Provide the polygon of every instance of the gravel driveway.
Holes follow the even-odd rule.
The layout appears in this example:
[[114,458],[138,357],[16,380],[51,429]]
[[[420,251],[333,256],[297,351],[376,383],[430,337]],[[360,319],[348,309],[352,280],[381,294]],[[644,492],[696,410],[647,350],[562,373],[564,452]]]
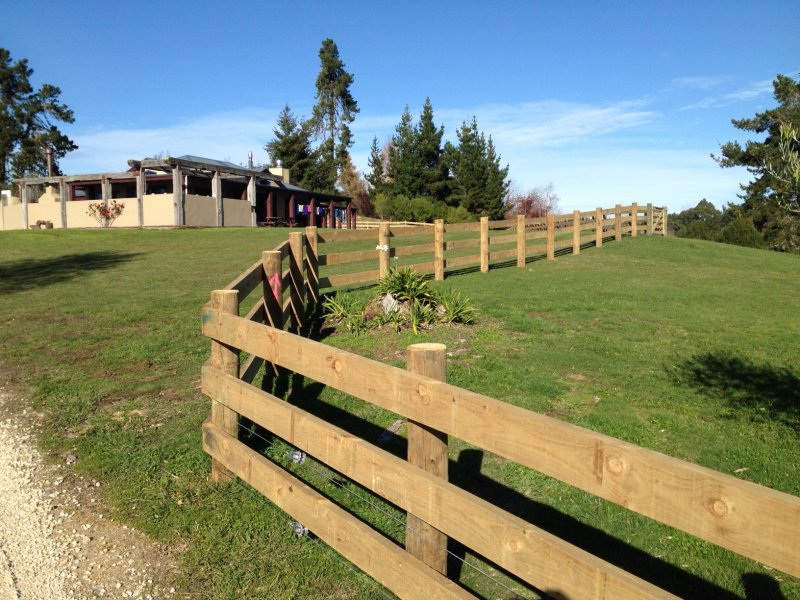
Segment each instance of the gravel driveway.
[[73,456],[57,465],[45,464],[36,447],[31,413],[6,391],[0,388],[0,600],[44,600],[109,598],[155,600],[171,597],[175,591],[168,582],[174,579],[176,571],[174,554],[133,529],[113,521],[98,490],[101,483],[74,474],[72,463],[80,458]]

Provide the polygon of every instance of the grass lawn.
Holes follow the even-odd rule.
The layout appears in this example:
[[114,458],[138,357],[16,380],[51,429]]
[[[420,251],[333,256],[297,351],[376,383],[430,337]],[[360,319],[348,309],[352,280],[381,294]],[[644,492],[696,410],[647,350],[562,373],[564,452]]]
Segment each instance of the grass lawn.
[[[213,288],[220,288],[287,236],[282,229],[200,230],[33,231],[0,233],[0,369],[46,418],[43,442],[54,455],[74,451],[81,457],[75,467],[107,482],[105,489],[119,516],[163,541],[186,545],[184,592],[201,598],[386,598],[387,593],[319,542],[292,536],[288,517],[239,482],[218,486],[206,482],[211,463],[200,447],[200,425],[208,413],[208,400],[198,391],[200,367],[208,356],[209,344],[199,333],[199,310]],[[406,345],[420,341],[443,341],[452,352],[447,373],[451,383],[788,493],[800,496],[800,343],[797,299],[800,292],[800,257],[701,242],[645,236],[526,266],[461,275],[433,285],[462,290],[480,310],[479,322],[473,327],[441,327],[417,336],[380,330],[356,336],[341,331],[324,341],[401,366]],[[800,583],[789,577],[454,440],[451,445],[451,479],[536,524],[683,597],[754,597],[771,585],[788,598],[800,597]],[[372,503],[354,507],[348,487],[331,484],[329,474],[309,464],[292,467],[391,536],[401,540],[404,531],[391,507],[377,511]],[[341,416],[336,407],[348,407],[356,416],[339,424],[373,434],[397,417],[323,389],[318,409]],[[506,592],[472,568],[462,568],[461,580],[487,598]],[[474,566],[479,561],[455,547]],[[272,454],[284,463],[283,453],[273,447]],[[390,449],[401,451],[402,437]]]

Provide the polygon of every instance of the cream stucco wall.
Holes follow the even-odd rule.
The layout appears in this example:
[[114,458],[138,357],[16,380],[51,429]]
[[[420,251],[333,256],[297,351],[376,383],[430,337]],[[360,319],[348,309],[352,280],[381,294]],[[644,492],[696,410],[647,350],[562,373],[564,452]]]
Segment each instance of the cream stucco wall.
[[67,224],[68,228],[98,228],[101,226],[97,221],[87,214],[90,201],[72,201],[66,202]]
[[[175,227],[173,198],[172,194],[150,194],[143,197],[143,225],[153,227]],[[216,199],[205,196],[187,195],[185,201],[185,221],[187,226],[216,226]],[[52,222],[55,229],[61,227],[61,203],[50,198],[43,202],[28,202],[28,223],[33,226],[39,220]],[[224,210],[224,225],[252,227],[251,208],[249,201],[224,198],[223,202]],[[67,228],[99,228],[100,224],[87,214],[89,201],[75,201],[65,202],[67,224]],[[23,228],[23,204],[12,204],[7,206],[0,206],[0,230],[17,230]],[[122,215],[115,220],[111,227],[139,227],[137,198],[121,198],[116,201],[126,204]]]
[[133,198],[120,198],[115,200],[119,203],[123,203],[124,205],[123,213],[113,222],[112,227],[138,227],[138,209],[137,200],[134,196]]
[[0,220],[0,224],[3,230],[13,230],[22,229],[23,225],[22,216],[22,207],[18,204],[0,207],[0,211],[2,211],[2,219]]
[[251,205],[249,201],[245,200],[238,200],[223,198],[224,226],[235,226],[248,227],[252,226]]
[[216,201],[213,197],[194,195],[186,195],[184,207],[185,211],[185,225],[191,226],[213,227],[217,225],[216,206]]
[[[54,228],[61,228],[61,211],[59,202],[47,201],[47,202],[28,203],[28,221],[29,225],[34,225],[39,221],[48,221],[52,223]],[[20,213],[20,219],[22,212],[22,206],[17,207]]]
[[172,194],[150,194],[143,197],[143,214],[144,226],[175,226],[173,198]]

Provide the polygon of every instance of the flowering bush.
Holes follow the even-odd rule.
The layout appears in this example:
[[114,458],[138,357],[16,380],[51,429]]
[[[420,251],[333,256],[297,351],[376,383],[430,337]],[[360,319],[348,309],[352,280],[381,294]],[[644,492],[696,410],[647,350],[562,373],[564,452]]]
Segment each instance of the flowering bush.
[[87,214],[92,217],[103,227],[109,227],[122,213],[125,207],[124,203],[113,200],[107,204],[103,202],[93,202],[89,204]]

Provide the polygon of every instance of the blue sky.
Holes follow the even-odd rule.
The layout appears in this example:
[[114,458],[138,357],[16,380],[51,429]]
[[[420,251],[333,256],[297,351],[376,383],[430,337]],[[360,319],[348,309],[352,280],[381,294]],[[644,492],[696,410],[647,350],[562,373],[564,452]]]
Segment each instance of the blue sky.
[[14,59],[29,58],[36,86],[46,81],[62,88],[62,99],[75,111],[76,123],[63,128],[81,148],[61,161],[66,173],[124,170],[127,160],[160,153],[198,155],[244,163],[250,149],[259,163],[268,160],[262,146],[270,139],[277,114],[287,101],[298,115],[311,114],[322,39],[334,38],[347,69],[356,76],[352,90],[361,110],[354,123],[353,161],[364,171],[373,135],[383,142],[390,137],[406,104],[416,117],[427,95],[431,98],[435,119],[451,140],[461,122],[476,116],[480,130],[491,135],[517,189],[553,184],[563,211],[632,202],[666,204],[674,211],[694,206],[704,196],[719,206],[736,199],[739,184],[749,180],[745,169],[720,169],[709,156],[725,141],[748,138],[729,122],[773,106],[771,82],[778,73],[797,77],[800,70],[800,0],[627,2],[473,2],[215,2],[129,3],[80,0],[72,3],[32,1],[6,2],[1,46],[9,48]]

